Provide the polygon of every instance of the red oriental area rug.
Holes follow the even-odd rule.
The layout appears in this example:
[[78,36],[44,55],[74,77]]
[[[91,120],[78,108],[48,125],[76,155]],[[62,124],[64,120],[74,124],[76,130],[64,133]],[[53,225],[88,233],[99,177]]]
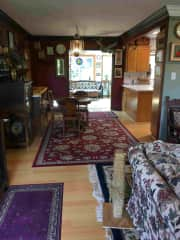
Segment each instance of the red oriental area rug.
[[89,112],[89,119],[95,119],[110,118],[117,118],[118,117],[114,112],[108,111],[104,111],[102,112]]
[[120,150],[123,152],[127,152],[129,146],[136,143],[137,141],[121,123],[115,118],[108,118],[104,119],[90,119],[88,127],[78,136],[74,134],[70,134],[64,137],[62,135],[61,127],[57,124],[52,125],[50,124],[48,128],[45,136],[42,141],[40,148],[37,154],[34,162],[32,167],[63,165],[89,164],[111,162],[113,161],[115,151]]

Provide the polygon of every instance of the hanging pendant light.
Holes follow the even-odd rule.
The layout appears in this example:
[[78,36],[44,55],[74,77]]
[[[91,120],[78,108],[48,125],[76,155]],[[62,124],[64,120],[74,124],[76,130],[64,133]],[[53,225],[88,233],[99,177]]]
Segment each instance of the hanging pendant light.
[[70,49],[72,52],[72,54],[76,57],[78,57],[81,51],[84,50],[84,40],[80,39],[80,37],[78,31],[78,27],[76,24],[76,33],[73,40],[70,41]]

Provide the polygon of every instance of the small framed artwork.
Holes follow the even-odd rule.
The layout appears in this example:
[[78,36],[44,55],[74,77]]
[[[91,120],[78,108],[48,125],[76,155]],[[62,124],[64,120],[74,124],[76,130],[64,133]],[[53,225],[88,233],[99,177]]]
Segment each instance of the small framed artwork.
[[175,42],[177,43],[171,43],[170,54],[170,61],[180,61],[180,42]]
[[155,65],[155,77],[157,78],[161,78],[162,76],[162,65],[163,64],[159,63]]
[[45,51],[43,50],[41,51],[39,51],[38,54],[38,58],[42,60],[45,59]]
[[56,61],[56,76],[61,76],[59,77],[64,76],[65,72],[64,67],[64,59],[62,58],[57,58]]
[[48,56],[49,55],[54,55],[54,48],[51,46],[47,46],[46,51]]
[[156,44],[157,49],[164,49],[165,47],[165,38],[166,40],[165,35],[165,31],[162,31],[157,35]]
[[38,42],[34,42],[34,49],[39,50],[41,49],[41,45],[39,41]]
[[8,32],[8,45],[9,49],[14,49],[14,36],[13,32]]
[[114,77],[117,78],[121,78],[122,76],[122,67],[115,67]]
[[156,55],[156,62],[160,63],[163,62],[164,54],[164,50],[160,49],[162,50],[157,50]]
[[115,65],[122,65],[122,58],[123,50],[121,49],[117,49],[115,52]]

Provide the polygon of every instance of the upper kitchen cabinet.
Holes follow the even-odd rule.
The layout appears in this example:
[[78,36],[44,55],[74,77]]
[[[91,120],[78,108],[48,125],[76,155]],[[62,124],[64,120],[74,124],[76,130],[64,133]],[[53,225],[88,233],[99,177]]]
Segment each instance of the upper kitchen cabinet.
[[130,43],[129,45],[128,43],[126,54],[126,71],[129,72],[148,72],[149,70],[149,62],[150,52],[149,39],[145,38],[143,38]]

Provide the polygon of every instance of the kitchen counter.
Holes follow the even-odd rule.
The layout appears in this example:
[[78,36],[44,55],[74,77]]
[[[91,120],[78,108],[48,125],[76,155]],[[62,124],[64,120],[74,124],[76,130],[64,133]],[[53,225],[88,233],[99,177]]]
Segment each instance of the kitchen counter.
[[123,90],[123,111],[125,111],[134,121],[141,122],[149,121],[151,120],[152,106],[152,97],[153,89],[152,85],[123,85],[124,89]]
[[131,85],[125,84],[121,86],[125,87],[123,88],[127,88],[135,91],[153,91],[153,86],[149,84],[135,84],[133,85],[129,84]]
[[33,87],[33,92],[32,96],[35,97],[42,97],[42,95],[46,93],[48,89],[47,87],[43,86],[36,86],[38,87]]

